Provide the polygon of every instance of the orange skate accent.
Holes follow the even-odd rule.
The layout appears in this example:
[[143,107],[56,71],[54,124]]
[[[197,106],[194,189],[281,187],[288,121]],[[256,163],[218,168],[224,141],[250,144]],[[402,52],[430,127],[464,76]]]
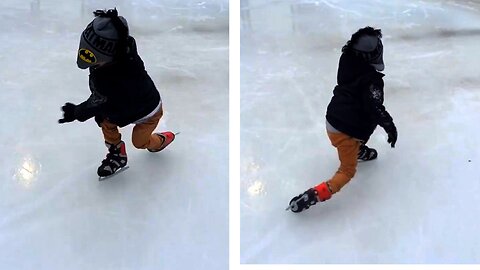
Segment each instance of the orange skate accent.
[[332,196],[332,194],[326,182],[324,182],[320,184],[314,187],[314,188],[317,192],[317,194],[319,201],[325,201],[331,198]]
[[153,133],[163,139],[163,141],[159,149],[155,149],[155,150],[148,149],[148,151],[153,152],[158,152],[162,150],[170,144],[175,138],[175,134],[169,131],[165,132],[157,133]]

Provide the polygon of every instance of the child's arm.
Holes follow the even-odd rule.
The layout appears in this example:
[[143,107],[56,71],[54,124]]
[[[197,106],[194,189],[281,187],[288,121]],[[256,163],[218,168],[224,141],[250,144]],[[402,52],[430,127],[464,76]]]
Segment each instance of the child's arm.
[[87,100],[80,104],[76,105],[71,103],[67,103],[61,108],[64,113],[64,117],[61,119],[59,119],[59,123],[63,123],[70,122],[77,120],[83,122],[93,117],[102,111],[103,104],[107,101],[107,98],[101,95],[94,91]]
[[97,92],[93,92],[87,100],[75,107],[75,116],[78,121],[83,122],[93,117],[102,111],[103,105],[106,103],[107,99],[105,96],[103,96]]
[[385,108],[383,104],[384,98],[383,83],[383,79],[378,79],[371,83],[367,92],[367,101],[369,105],[371,113],[372,113],[374,118],[377,119],[377,123],[383,128],[388,135],[388,139],[387,142],[391,144],[391,147],[395,147],[398,135],[397,130],[392,118]]

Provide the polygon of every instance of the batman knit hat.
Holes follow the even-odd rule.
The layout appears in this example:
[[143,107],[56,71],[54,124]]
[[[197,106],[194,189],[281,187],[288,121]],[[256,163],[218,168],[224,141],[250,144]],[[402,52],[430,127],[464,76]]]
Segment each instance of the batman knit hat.
[[[113,60],[119,48],[119,44],[122,38],[125,39],[128,34],[128,25],[126,19],[121,16],[117,16],[117,12],[115,8],[106,12],[101,10],[94,12],[96,17],[92,22],[87,25],[86,29],[82,32],[77,57],[77,64],[79,68],[84,69],[100,64],[110,62]],[[119,25],[118,21],[122,23],[120,26],[125,28],[119,30]]]
[[377,70],[381,71],[384,70],[383,53],[383,45],[381,41],[380,37],[369,35],[361,35],[358,39],[352,46],[353,52],[358,56],[363,58],[367,62],[371,65]]

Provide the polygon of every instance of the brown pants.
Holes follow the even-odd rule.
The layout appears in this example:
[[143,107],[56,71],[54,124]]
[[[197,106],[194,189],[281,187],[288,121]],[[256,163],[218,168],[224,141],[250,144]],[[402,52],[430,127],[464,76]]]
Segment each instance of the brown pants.
[[[132,142],[135,147],[139,149],[158,149],[162,143],[162,139],[152,133],[157,126],[159,121],[163,115],[163,107],[158,112],[151,117],[145,120],[143,123],[137,124],[134,126],[132,134]],[[101,126],[105,141],[111,144],[118,144],[121,140],[121,134],[119,133],[118,126],[112,123],[105,119],[101,124]]]
[[327,181],[328,184],[333,194],[337,192],[353,178],[356,172],[357,160],[359,149],[361,142],[358,140],[343,133],[335,133],[327,131],[330,140],[333,146],[335,146],[337,149],[340,162],[340,167],[331,179]]

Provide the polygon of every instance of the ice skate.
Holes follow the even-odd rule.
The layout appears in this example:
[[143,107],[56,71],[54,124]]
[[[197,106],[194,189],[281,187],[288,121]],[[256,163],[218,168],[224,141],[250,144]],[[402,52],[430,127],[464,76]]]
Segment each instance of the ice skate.
[[319,201],[321,202],[330,199],[332,195],[327,183],[324,182],[312,188],[299,195],[294,197],[290,202],[286,210],[290,210],[295,213],[297,213],[307,209],[311,206],[315,205]]
[[311,188],[299,195],[292,198],[286,210],[290,210],[293,212],[297,213],[309,208],[310,206],[315,205],[318,201],[317,192],[312,188]]
[[127,162],[127,158],[125,146],[125,143],[122,141],[116,145],[111,144],[106,142],[106,146],[108,147],[108,151],[106,158],[102,162],[97,171],[97,173],[100,178],[99,180],[103,180],[107,177],[111,176],[120,171],[126,169]]
[[372,160],[377,158],[377,154],[378,155],[376,150],[372,148],[370,148],[364,144],[361,144],[358,154],[358,160],[363,161],[367,161]]
[[162,139],[162,143],[160,147],[157,149],[146,149],[150,152],[158,152],[162,150],[166,147],[175,139],[175,135],[173,132],[167,131],[166,132],[156,133],[153,134],[157,136],[158,136]]

